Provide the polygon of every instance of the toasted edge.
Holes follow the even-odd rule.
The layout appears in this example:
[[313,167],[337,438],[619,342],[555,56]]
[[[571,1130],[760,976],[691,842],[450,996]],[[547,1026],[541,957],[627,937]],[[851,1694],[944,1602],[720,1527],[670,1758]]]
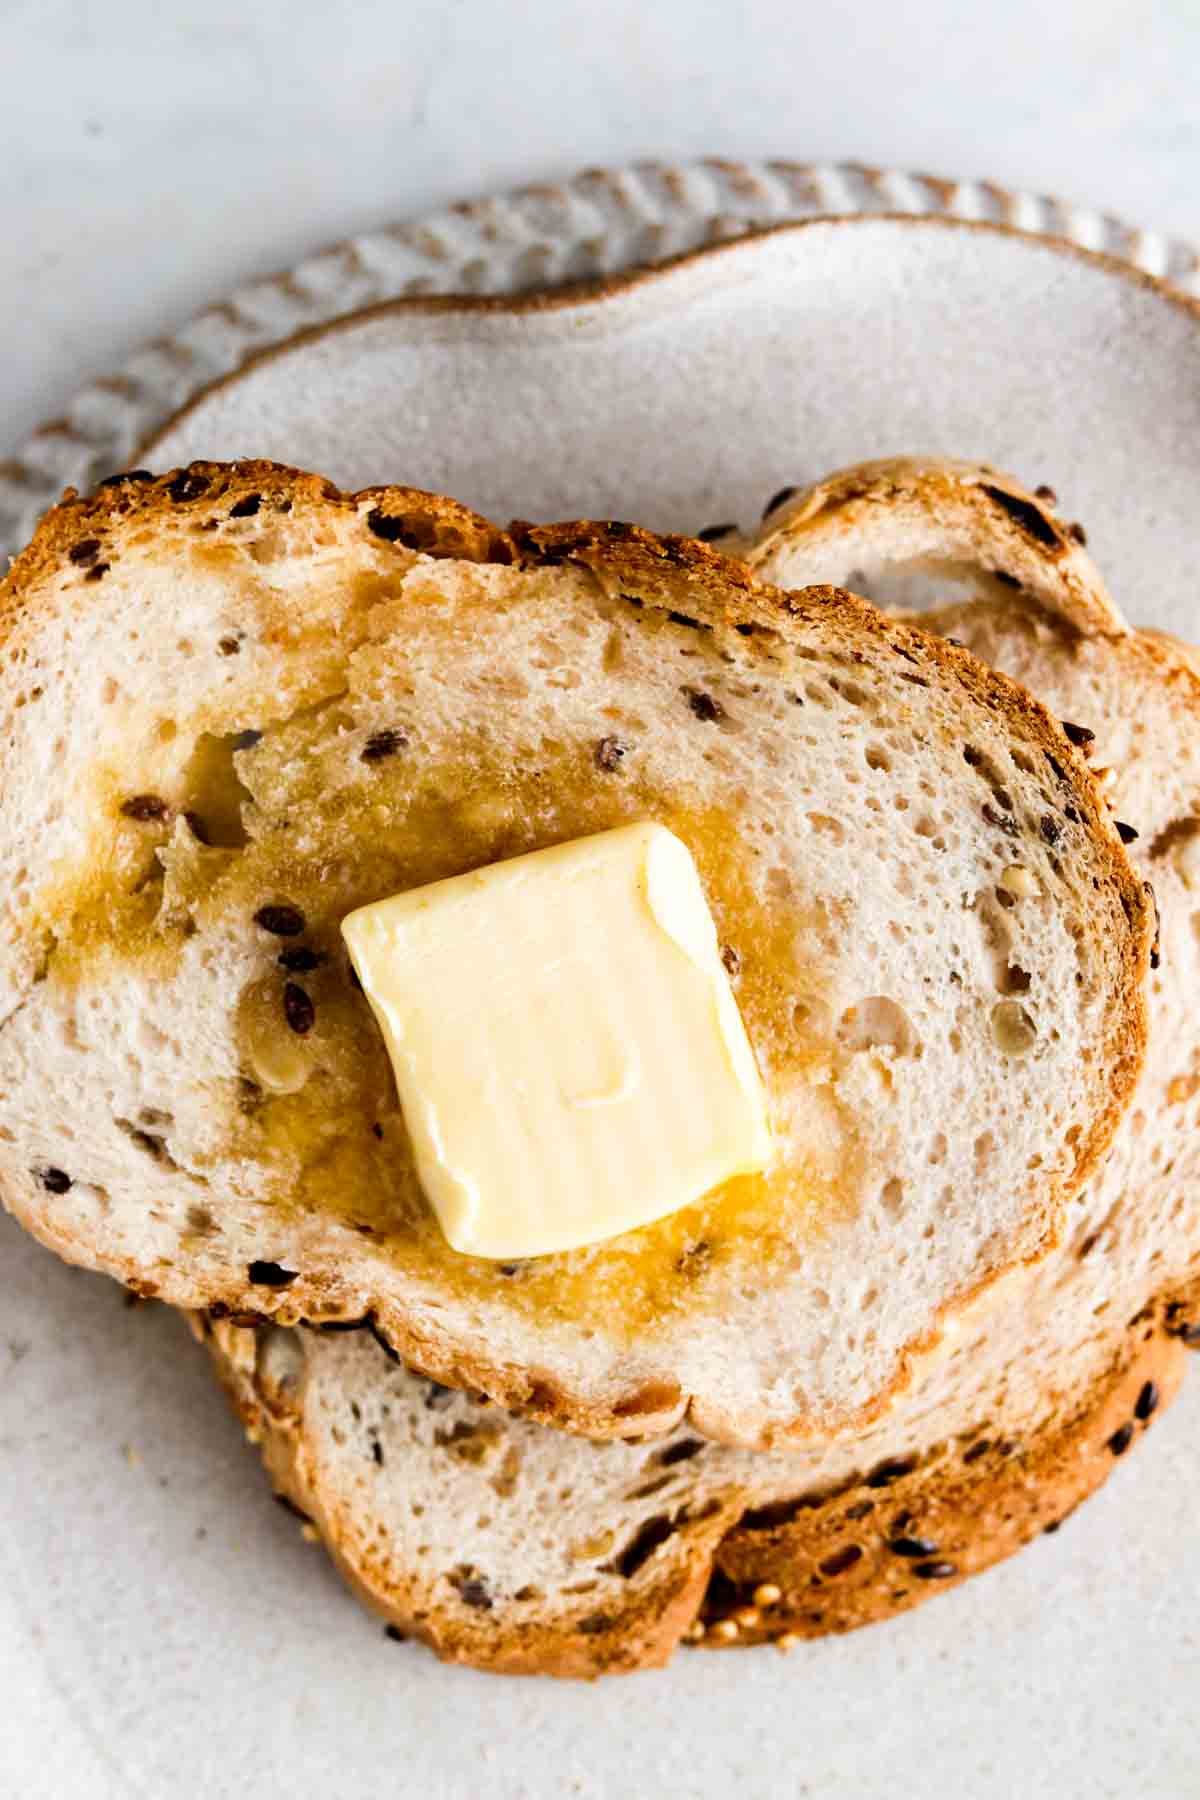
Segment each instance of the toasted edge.
[[862,528],[863,516],[879,506],[894,508],[898,503],[916,514],[935,543],[946,543],[952,555],[978,557],[981,569],[1017,586],[1061,620],[1083,633],[1121,634],[1130,630],[1084,545],[1083,527],[1058,517],[1053,489],[1028,490],[1017,478],[985,464],[935,458],[901,457],[865,462],[840,470],[805,488],[781,491],[754,536],[740,547],[752,567],[761,570],[778,549],[794,550]]
[[905,1612],[1007,1557],[1042,1533],[1053,1533],[1108,1476],[1175,1396],[1183,1376],[1186,1346],[1200,1347],[1200,1279],[1166,1292],[1136,1316],[1093,1384],[1022,1441],[970,1433],[924,1457],[881,1462],[829,1494],[807,1494],[757,1510],[734,1488],[706,1515],[679,1528],[630,1583],[627,1604],[598,1631],[586,1614],[549,1619],[508,1632],[452,1617],[418,1579],[389,1587],[370,1566],[369,1555],[348,1528],[336,1495],[323,1491],[306,1453],[300,1412],[267,1397],[256,1378],[256,1331],[190,1316],[191,1331],[208,1348],[222,1386],[261,1456],[273,1489],[319,1536],[353,1592],[396,1633],[425,1641],[440,1658],[494,1672],[584,1677],[663,1666],[681,1641],[719,1649],[773,1643],[784,1649],[803,1639],[855,1629]]

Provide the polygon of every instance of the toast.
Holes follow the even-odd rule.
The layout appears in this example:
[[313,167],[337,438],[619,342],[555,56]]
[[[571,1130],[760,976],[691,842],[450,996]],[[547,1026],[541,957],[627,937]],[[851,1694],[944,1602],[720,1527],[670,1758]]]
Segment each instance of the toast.
[[[884,1619],[934,1596],[1051,1530],[1116,1468],[1177,1390],[1187,1347],[1200,1345],[1200,1229],[1196,1097],[1200,1089],[1200,1039],[1187,1001],[1199,978],[1189,844],[1200,821],[1200,687],[1185,652],[1115,626],[1085,633],[1074,596],[1064,617],[1002,580],[975,602],[925,613],[924,620],[1015,671],[1074,724],[1086,719],[1095,763],[1120,815],[1146,825],[1131,852],[1160,888],[1161,942],[1152,982],[1149,1052],[1134,1109],[1121,1128],[1108,1163],[1071,1205],[1069,1236],[1050,1256],[969,1307],[893,1413],[853,1441],[751,1456],[703,1441],[686,1429],[651,1445],[591,1446],[421,1383],[367,1338],[252,1331],[196,1322],[279,1491],[307,1515],[358,1592],[397,1630],[426,1640],[441,1656],[491,1669],[585,1675],[659,1664],[678,1640],[718,1647],[810,1637]],[[859,564],[890,537],[886,510],[860,514],[842,547]],[[937,599],[936,579],[913,598]],[[780,572],[802,581],[803,562]]]
[[782,488],[753,539],[722,540],[746,552],[758,572],[787,586],[783,571],[807,568],[806,582],[837,581],[898,616],[927,604],[931,589],[946,599],[1000,598],[1016,586],[1028,601],[1083,632],[1111,633],[1129,629],[1086,548],[1084,528],[1057,516],[1055,492],[1044,484],[1033,490],[989,465],[932,458],[893,458],[859,464],[831,474],[806,489]]
[[[755,1445],[861,1428],[902,1390],[910,1364],[970,1297],[1055,1242],[1069,1198],[1107,1148],[1142,1064],[1150,907],[1081,756],[1029,694],[958,649],[827,586],[784,595],[703,546],[612,523],[500,530],[450,501],[395,488],[346,496],[314,477],[259,462],[123,480],[52,511],[0,590],[0,780],[7,806],[0,860],[0,1189],[14,1214],[55,1250],[178,1306],[288,1322],[370,1318],[405,1360],[433,1378],[596,1436],[650,1434],[689,1416],[701,1433]],[[382,1040],[338,940],[340,918],[363,901],[647,815],[672,826],[695,853],[769,1096],[777,1156],[766,1176],[728,1184],[667,1220],[587,1249],[511,1266],[455,1254],[420,1196]],[[1013,866],[1026,868],[1038,897],[1004,906]]]
[[1165,1302],[1125,1329],[1082,1391],[1068,1395],[1019,1440],[977,1430],[901,1458],[843,1447],[832,1461],[812,1451],[744,1452],[715,1444],[683,1428],[653,1442],[599,1443],[547,1428],[424,1379],[395,1363],[365,1327],[348,1334],[192,1320],[281,1502],[326,1547],[357,1597],[387,1623],[389,1636],[420,1639],[443,1659],[493,1672],[587,1678],[662,1666],[681,1642],[719,1648],[769,1642],[787,1650],[796,1640],[886,1619],[950,1588],[1059,1524],[1102,1481],[1178,1389],[1189,1328],[1200,1343],[1199,1290],[1169,1311]]

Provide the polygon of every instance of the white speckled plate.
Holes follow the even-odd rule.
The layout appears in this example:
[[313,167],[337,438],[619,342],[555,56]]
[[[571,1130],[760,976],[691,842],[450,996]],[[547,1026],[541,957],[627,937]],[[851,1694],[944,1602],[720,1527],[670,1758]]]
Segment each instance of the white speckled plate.
[[[266,454],[320,469],[345,486],[392,479],[445,489],[501,518],[599,512],[675,528],[755,518],[772,490],[849,460],[910,450],[981,457],[1055,485],[1132,617],[1200,637],[1193,550],[1200,401],[1200,280],[1193,251],[1046,200],[868,170],[708,164],[588,174],[565,186],[487,202],[346,245],[218,307],[89,392],[0,473],[0,538],[15,544],[57,489],[135,460]],[[284,1789],[459,1795],[970,1796],[970,1800],[1195,1795],[1198,1785],[1200,1381],[1065,1531],[911,1617],[791,1654],[683,1655],[670,1671],[587,1689],[478,1677],[385,1641],[270,1499],[197,1354],[167,1313],[123,1310],[115,1287],[65,1268],[0,1222],[0,1672],[0,1769],[29,1769],[33,1742],[47,1795],[218,1795]],[[629,282],[619,270],[721,244]],[[534,298],[527,290],[584,277],[593,287]],[[731,243],[762,223],[783,229]]]

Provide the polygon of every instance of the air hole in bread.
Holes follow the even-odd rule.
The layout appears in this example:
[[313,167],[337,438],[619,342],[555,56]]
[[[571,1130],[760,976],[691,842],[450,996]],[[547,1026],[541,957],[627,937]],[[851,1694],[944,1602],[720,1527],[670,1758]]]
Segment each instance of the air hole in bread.
[[880,1201],[884,1210],[891,1218],[899,1218],[903,1203],[903,1184],[898,1178],[892,1177],[883,1186],[880,1192]]
[[875,1049],[890,1050],[900,1056],[911,1054],[918,1037],[907,1014],[897,1002],[885,996],[871,996],[846,1009],[842,1016],[838,1030],[839,1041],[852,1053]]
[[832,843],[840,845],[844,841],[845,833],[841,821],[827,814],[812,811],[808,816],[809,823],[815,833],[829,838]]
[[235,759],[239,750],[246,747],[244,733],[217,735],[201,733],[183,773],[186,797],[185,810],[194,816],[207,843],[214,847],[241,848],[248,842],[243,817],[242,806],[250,803],[251,795],[238,776]]
[[1016,1001],[1008,1000],[998,1003],[993,1009],[991,1017],[993,1038],[998,1048],[1005,1054],[1011,1056],[1023,1055],[1033,1048],[1037,1037],[1036,1025],[1030,1013]]

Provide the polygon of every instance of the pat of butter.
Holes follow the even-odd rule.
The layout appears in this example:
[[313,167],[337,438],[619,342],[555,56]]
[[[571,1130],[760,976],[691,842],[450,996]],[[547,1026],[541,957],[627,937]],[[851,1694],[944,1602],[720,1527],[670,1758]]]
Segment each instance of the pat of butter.
[[762,1169],[771,1150],[764,1091],[741,1017],[721,961],[716,930],[687,846],[666,828],[648,821],[555,846],[365,906],[343,920],[342,934],[387,1044],[421,1183],[450,1244],[462,1253],[504,1260],[586,1246],[651,1222],[695,1201],[729,1177]]

